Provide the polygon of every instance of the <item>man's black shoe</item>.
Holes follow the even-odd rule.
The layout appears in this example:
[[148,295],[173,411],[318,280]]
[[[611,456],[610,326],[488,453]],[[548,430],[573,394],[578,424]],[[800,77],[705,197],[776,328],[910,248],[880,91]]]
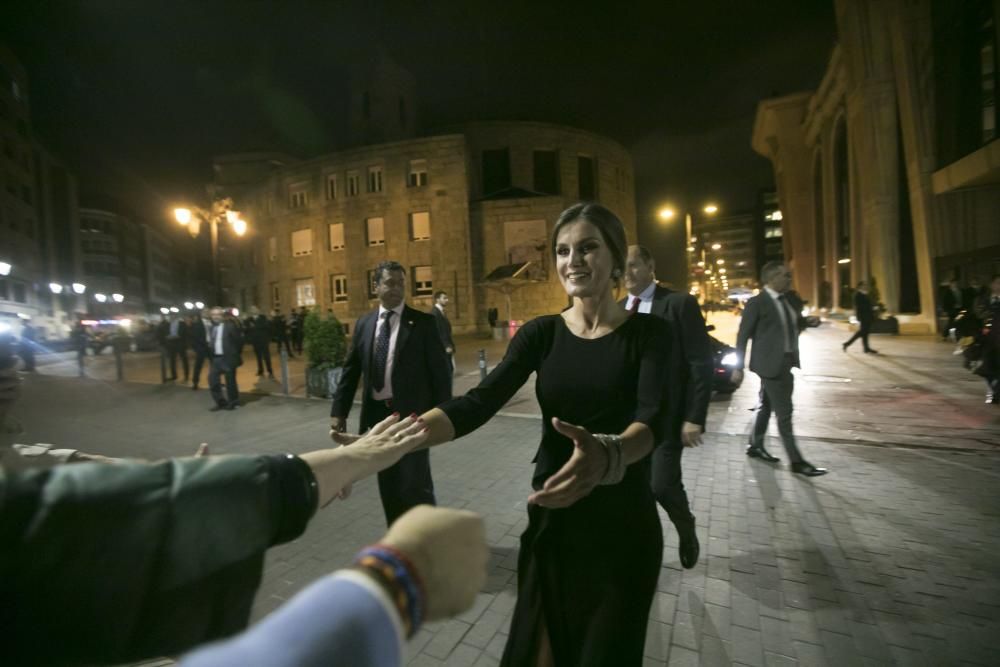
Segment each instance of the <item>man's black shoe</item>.
[[845,353],[846,352],[848,348],[848,344],[845,342],[846,343],[842,343],[842,349]]
[[764,461],[773,463],[774,462],[779,462],[780,459],[772,455],[762,446],[758,447],[752,445],[747,448],[746,453],[748,457],[754,458],[758,458]]
[[238,406],[234,404],[230,404],[225,406],[224,407],[223,405],[221,409],[229,411],[235,410],[234,409]]
[[700,545],[695,530],[695,521],[693,517],[689,524],[678,527],[679,543],[679,555],[682,566],[686,569],[691,569],[697,564],[700,552]]
[[273,373],[269,373],[267,377],[271,380],[276,380],[275,376]]
[[193,389],[191,390],[196,390],[198,389],[198,385],[197,384],[193,384],[191,388]]
[[211,406],[210,411],[215,412],[220,411],[227,408],[225,407],[227,406],[220,405],[216,405],[212,407]]
[[791,467],[793,473],[799,474],[811,477],[821,476],[826,474],[830,471],[824,468],[819,468],[804,462],[802,463],[793,463]]
[[879,354],[878,351],[870,348],[864,351],[867,354]]

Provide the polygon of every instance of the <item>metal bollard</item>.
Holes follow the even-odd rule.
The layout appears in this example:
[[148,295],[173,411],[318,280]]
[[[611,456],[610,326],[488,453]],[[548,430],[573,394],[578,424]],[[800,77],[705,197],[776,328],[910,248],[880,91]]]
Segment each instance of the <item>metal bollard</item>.
[[283,346],[280,350],[281,378],[282,386],[282,390],[285,395],[289,395],[288,355],[287,351]]
[[122,346],[116,342],[113,347],[116,369],[116,378],[118,382],[123,381],[124,377],[123,359]]
[[485,348],[478,351],[478,364],[480,372],[480,378],[482,382],[487,376],[487,361]]

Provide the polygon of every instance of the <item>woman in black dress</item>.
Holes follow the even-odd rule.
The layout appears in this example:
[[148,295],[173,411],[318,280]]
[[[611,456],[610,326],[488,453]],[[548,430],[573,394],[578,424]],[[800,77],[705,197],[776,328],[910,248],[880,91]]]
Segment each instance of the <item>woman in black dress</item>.
[[477,388],[421,416],[430,430],[425,446],[443,443],[469,433],[490,419],[536,371],[536,392],[544,417],[528,509],[530,523],[522,536],[518,567],[518,598],[502,665],[617,666],[641,665],[648,614],[656,588],[662,556],[662,533],[649,483],[649,456],[660,430],[660,407],[664,402],[666,361],[670,344],[668,324],[662,319],[628,312],[616,302],[613,287],[624,272],[626,241],[622,223],[607,209],[595,204],[578,204],[563,212],[553,230],[552,247],[558,277],[573,304],[561,314],[540,317],[525,324],[513,339],[502,362]]

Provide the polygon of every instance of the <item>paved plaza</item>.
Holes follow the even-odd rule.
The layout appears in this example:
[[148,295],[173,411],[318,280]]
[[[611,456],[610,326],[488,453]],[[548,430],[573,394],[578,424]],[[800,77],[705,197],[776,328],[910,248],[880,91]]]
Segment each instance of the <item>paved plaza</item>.
[[[993,642],[1000,632],[1000,406],[983,405],[982,382],[962,369],[950,346],[929,338],[873,337],[879,356],[840,352],[846,330],[827,324],[802,336],[804,370],[796,378],[796,427],[803,452],[814,464],[830,468],[831,474],[814,480],[791,475],[785,464],[774,466],[747,459],[743,452],[758,384],[752,373],[737,393],[713,399],[705,445],[684,454],[684,478],[697,517],[702,553],[698,567],[685,571],[678,565],[676,533],[661,511],[666,544],[659,586],[651,613],[645,653],[647,665],[997,665]],[[164,457],[191,454],[200,442],[209,441],[213,453],[302,452],[326,445],[328,401],[247,393],[244,406],[233,412],[209,413],[208,392],[178,385],[112,381],[91,361],[94,378],[70,378],[66,363],[54,360],[25,382],[23,399],[15,412],[25,429],[13,441],[58,443],[112,456]],[[483,513],[492,554],[488,582],[471,609],[454,620],[427,625],[409,645],[409,665],[497,665],[503,648],[515,598],[518,539],[524,528],[532,458],[541,428],[530,385],[501,414],[473,435],[432,451],[438,503]],[[355,485],[353,497],[319,512],[301,539],[270,551],[253,615],[259,619],[314,579],[346,564],[358,547],[378,539],[385,527],[373,479]],[[460,359],[458,389],[471,385],[476,378],[472,339],[459,342],[468,356]],[[715,316],[721,338],[731,340],[735,322]],[[779,440],[772,436],[768,449],[785,459]],[[491,365],[499,353],[492,344]]]

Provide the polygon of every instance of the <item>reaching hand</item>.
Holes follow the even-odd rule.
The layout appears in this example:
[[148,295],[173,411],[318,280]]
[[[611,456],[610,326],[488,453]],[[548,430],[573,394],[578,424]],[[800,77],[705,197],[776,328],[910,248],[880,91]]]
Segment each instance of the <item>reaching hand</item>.
[[681,435],[682,444],[686,447],[696,447],[701,444],[702,438],[702,427],[701,425],[685,421],[682,426]]
[[449,509],[421,505],[412,509],[395,521],[381,542],[397,549],[408,556],[422,581],[426,592],[426,620],[435,620],[455,615],[470,607],[486,580],[486,565],[489,553],[485,539],[484,523],[480,516],[469,511]]
[[543,489],[530,495],[527,501],[546,507],[553,508],[568,507],[589,494],[601,481],[609,465],[609,457],[603,445],[584,428],[561,421],[557,418],[552,418],[552,424],[558,432],[573,440],[575,448],[568,462],[545,482]]

